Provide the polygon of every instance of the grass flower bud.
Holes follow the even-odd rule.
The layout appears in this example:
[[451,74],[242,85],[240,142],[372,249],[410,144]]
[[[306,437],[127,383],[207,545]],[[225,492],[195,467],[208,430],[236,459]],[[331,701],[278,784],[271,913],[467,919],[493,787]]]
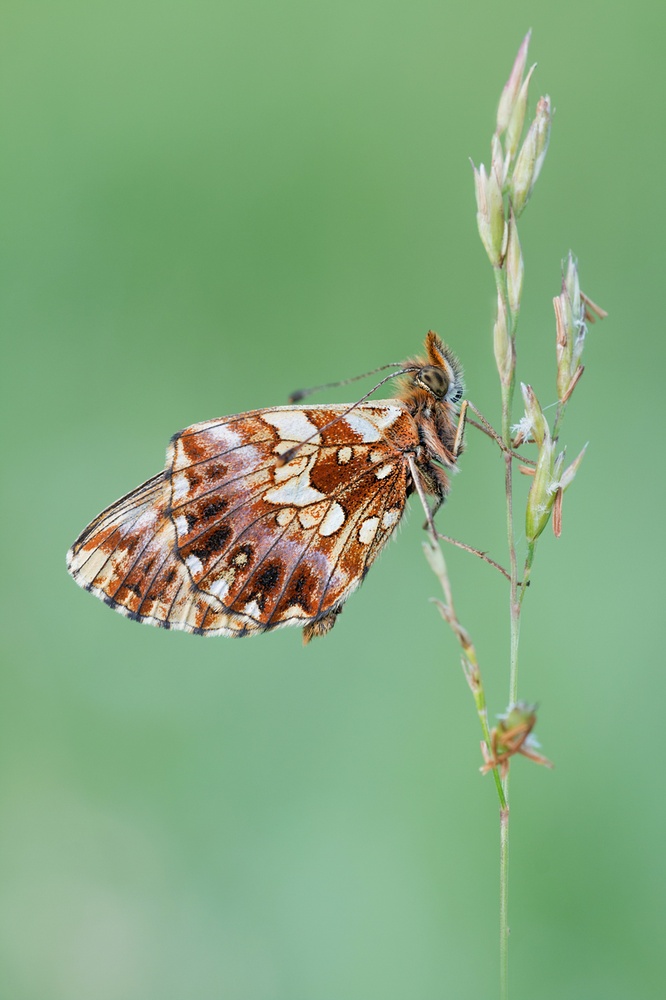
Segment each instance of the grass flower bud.
[[474,174],[477,208],[477,223],[480,237],[493,267],[498,269],[501,265],[505,223],[501,181],[497,169],[491,168],[490,174],[486,173],[485,167],[482,163],[478,169],[473,166]]
[[564,457],[564,452],[558,458],[558,462],[556,462],[555,479],[551,487],[551,491],[554,492],[554,501],[552,514],[553,522],[553,531],[556,537],[560,538],[562,530],[562,513],[563,497],[564,493],[573,481],[584,456],[587,446],[587,444],[575,459],[561,475],[559,473]]
[[501,191],[505,191],[504,190],[509,164],[509,158],[505,157],[502,148],[502,144],[496,133],[491,137],[491,172],[494,172],[498,179]]
[[541,407],[535,394],[531,386],[521,383],[521,389],[525,405],[525,419],[521,422],[521,426],[525,428],[529,427],[529,433],[524,436],[524,440],[531,436],[540,448],[543,444],[546,436],[549,436],[549,429]]
[[522,134],[526,112],[529,84],[536,65],[533,63],[523,83],[515,101],[508,124],[504,141],[505,148],[507,156],[510,162],[515,157]]
[[547,152],[549,143],[552,120],[552,115],[551,104],[549,96],[545,95],[539,99],[533,124],[536,132],[536,159],[532,184],[532,189],[537,180],[543,165]]
[[576,260],[570,251],[567,260],[560,295],[553,300],[556,317],[557,392],[560,403],[566,403],[585,369],[580,363],[586,338],[588,322],[593,324],[596,319],[604,319],[608,314],[591,300],[581,291]]
[[512,340],[509,335],[508,328],[506,307],[502,296],[498,293],[496,315],[493,333],[495,360],[502,385],[508,385],[511,381],[515,365],[515,352]]
[[555,458],[555,447],[548,432],[541,446],[534,475],[527,499],[526,514],[526,537],[529,544],[533,544],[546,527],[550,518],[555,497],[553,486],[556,479]]
[[508,80],[503,89],[500,99],[497,114],[497,132],[500,136],[508,127],[520,90],[527,58],[528,48],[532,31],[528,31],[519,49]]
[[541,170],[547,151],[550,133],[551,121],[550,99],[546,96],[541,98],[538,103],[535,117],[531,124],[524,142],[519,152],[512,176],[510,191],[512,204],[516,217],[519,217],[528,202]]
[[508,707],[507,711],[498,716],[498,730],[503,734],[518,727],[528,727],[531,732],[536,722],[536,710],[537,706],[522,702],[517,702]]
[[576,458],[567,468],[561,476],[559,482],[559,488],[561,488],[563,492],[571,485],[580,466],[587,448],[587,443]]
[[572,308],[574,322],[579,323],[584,319],[584,308],[581,298],[581,294],[577,262],[570,250],[567,258],[566,265],[566,271],[563,276],[562,286],[567,295]]
[[556,333],[557,383],[558,398],[562,403],[567,401],[584,369],[579,363],[581,358],[587,329],[585,319],[585,304],[581,294],[576,261],[570,252],[567,261],[566,271],[563,277],[561,294],[553,300],[556,317]]
[[535,706],[520,701],[508,707],[506,712],[498,717],[498,724],[491,732],[491,748],[481,744],[485,762],[480,772],[487,773],[494,768],[499,768],[502,778],[507,776],[511,758],[519,754],[541,765],[552,767],[552,762],[537,752],[539,744],[533,732],[537,719]]

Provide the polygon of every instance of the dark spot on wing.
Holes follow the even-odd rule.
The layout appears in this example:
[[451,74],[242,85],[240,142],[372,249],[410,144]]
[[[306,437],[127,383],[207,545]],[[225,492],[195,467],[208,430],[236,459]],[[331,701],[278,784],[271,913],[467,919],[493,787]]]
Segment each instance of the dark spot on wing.
[[279,563],[270,563],[256,579],[256,584],[259,589],[268,593],[274,590],[279,581],[281,573],[281,568]]
[[227,501],[220,499],[207,505],[202,512],[202,517],[208,519],[225,510],[227,506]]
[[317,602],[317,594],[318,582],[316,578],[308,567],[301,567],[290,581],[280,602],[277,611],[278,617],[280,607],[287,608],[293,606],[298,606],[307,614],[311,614]]
[[250,599],[256,601],[258,608],[263,612],[267,602],[271,595],[277,588],[282,575],[282,566],[280,562],[275,561],[268,564],[251,582],[252,591]]
[[187,554],[191,554],[203,561],[222,549],[232,534],[231,528],[226,525],[222,525],[203,537],[197,540],[196,547],[193,546]]
[[221,462],[208,462],[206,465],[206,470],[207,478],[211,481],[222,479],[225,475],[227,471],[227,465]]

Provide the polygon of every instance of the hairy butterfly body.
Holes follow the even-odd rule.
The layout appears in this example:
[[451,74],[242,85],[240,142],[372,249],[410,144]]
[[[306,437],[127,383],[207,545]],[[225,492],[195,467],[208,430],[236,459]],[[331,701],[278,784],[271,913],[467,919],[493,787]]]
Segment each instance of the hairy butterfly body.
[[172,438],[164,470],[105,510],[82,533],[68,553],[68,570],[78,584],[130,619],[204,635],[242,636],[288,625],[303,626],[305,641],[330,631],[348,596],[359,584],[400,521],[410,493],[431,494],[439,507],[448,492],[448,471],[454,469],[460,449],[457,433],[462,381],[459,362],[432,331],[426,337],[426,357],[410,360],[395,399],[349,404],[273,407],[192,425]]

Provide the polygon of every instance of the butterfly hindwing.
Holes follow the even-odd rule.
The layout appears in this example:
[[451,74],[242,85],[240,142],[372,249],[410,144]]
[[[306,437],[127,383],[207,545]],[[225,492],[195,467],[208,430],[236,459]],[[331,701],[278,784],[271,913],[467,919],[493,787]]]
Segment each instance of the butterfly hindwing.
[[322,621],[322,632],[360,581],[402,516],[409,487],[409,474],[403,451],[418,446],[418,433],[411,417],[399,401],[388,401],[354,406],[275,407],[191,426],[172,439],[164,471],[102,513],[82,534],[68,554],[70,571],[78,582],[127,616],[153,624],[206,634],[242,635],[290,624],[309,626]]

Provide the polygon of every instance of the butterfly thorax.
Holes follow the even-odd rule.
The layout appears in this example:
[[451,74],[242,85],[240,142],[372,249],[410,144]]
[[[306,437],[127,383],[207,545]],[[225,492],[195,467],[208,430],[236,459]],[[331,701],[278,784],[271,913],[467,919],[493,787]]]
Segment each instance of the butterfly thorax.
[[457,458],[462,449],[460,444],[455,448],[458,420],[458,406],[463,394],[462,370],[457,359],[432,330],[426,338],[427,357],[417,357],[407,363],[415,367],[415,372],[402,379],[398,398],[410,413],[418,433],[420,444],[415,457],[426,491],[437,497],[439,502],[443,501],[448,491],[449,481],[446,469],[456,469]]

